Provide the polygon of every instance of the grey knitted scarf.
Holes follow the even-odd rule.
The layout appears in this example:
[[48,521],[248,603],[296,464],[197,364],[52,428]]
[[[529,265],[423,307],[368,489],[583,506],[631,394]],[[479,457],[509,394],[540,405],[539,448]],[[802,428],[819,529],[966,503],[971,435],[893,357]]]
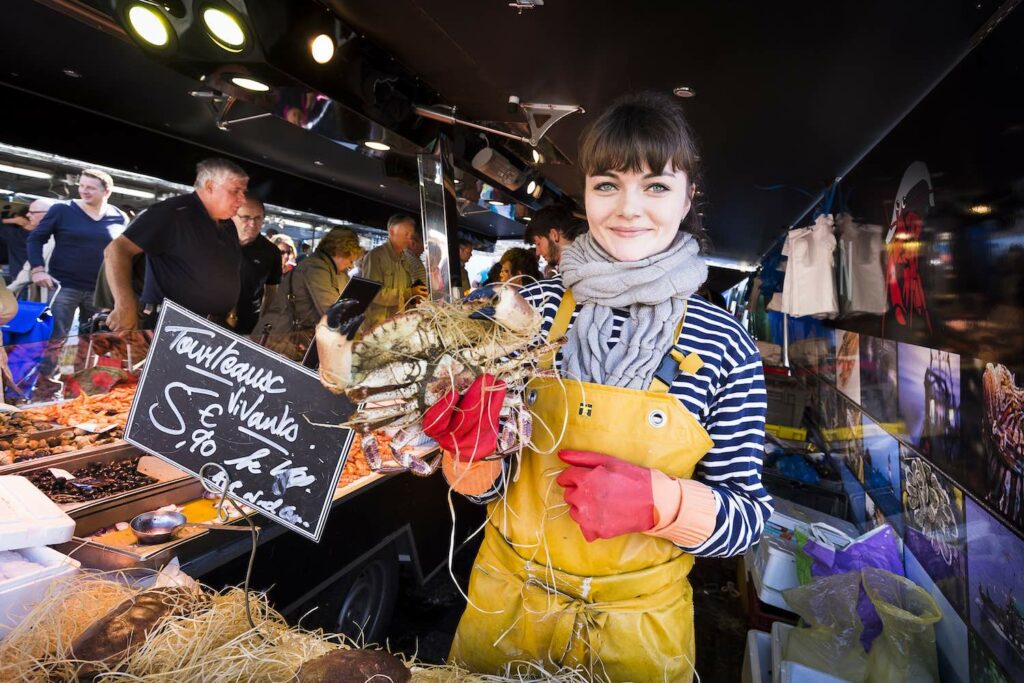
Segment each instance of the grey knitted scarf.
[[[588,233],[578,238],[564,251],[560,263],[562,281],[582,306],[569,332],[562,353],[563,370],[569,378],[606,385],[646,390],[664,355],[676,341],[673,337],[687,300],[707,278],[707,268],[696,240],[681,230],[667,250],[643,260],[632,262],[617,261],[607,254]],[[614,308],[628,309],[629,317],[623,323],[618,340],[609,348],[613,327]]]

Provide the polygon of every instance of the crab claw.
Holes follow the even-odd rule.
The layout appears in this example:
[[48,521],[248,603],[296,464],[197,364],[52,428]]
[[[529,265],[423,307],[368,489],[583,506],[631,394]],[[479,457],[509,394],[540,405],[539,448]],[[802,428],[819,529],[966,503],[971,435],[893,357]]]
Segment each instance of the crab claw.
[[472,303],[484,301],[488,303],[469,315],[470,319],[485,320],[494,320],[495,308],[494,304],[497,298],[497,287],[501,286],[491,284],[474,290],[462,300],[465,303]]
[[358,329],[365,317],[364,314],[353,315],[360,305],[359,300],[348,298],[338,300],[328,308],[325,317],[326,324],[329,329],[343,335],[349,340],[353,340]]
[[355,299],[341,299],[330,307],[316,328],[316,341],[319,360],[319,375],[323,386],[333,393],[340,394],[352,383],[352,367],[353,339],[364,317],[362,314],[353,315],[359,304]]

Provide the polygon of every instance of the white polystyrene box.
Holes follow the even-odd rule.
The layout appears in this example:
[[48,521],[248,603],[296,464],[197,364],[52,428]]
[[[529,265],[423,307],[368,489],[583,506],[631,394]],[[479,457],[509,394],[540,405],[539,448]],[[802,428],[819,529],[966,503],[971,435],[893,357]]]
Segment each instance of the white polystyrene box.
[[756,595],[761,602],[787,611],[792,612],[781,591],[764,583],[761,572],[757,569],[755,556],[750,556],[747,566],[748,566]]
[[43,565],[40,570],[4,581],[0,581],[0,638],[3,638],[7,631],[18,623],[46,593],[50,583],[56,579],[77,573],[80,567],[79,562],[47,547],[35,547],[16,550],[28,561]]
[[796,557],[796,544],[778,537],[764,536],[755,547],[754,564],[755,569],[760,575],[761,581],[764,585],[780,592],[799,585],[797,576]]
[[771,635],[765,631],[751,630],[747,632],[747,644],[744,657],[742,676],[742,683],[771,683],[772,668],[771,651]]
[[0,477],[0,550],[8,550],[57,544],[71,540],[75,527],[75,522],[25,477],[8,475]]

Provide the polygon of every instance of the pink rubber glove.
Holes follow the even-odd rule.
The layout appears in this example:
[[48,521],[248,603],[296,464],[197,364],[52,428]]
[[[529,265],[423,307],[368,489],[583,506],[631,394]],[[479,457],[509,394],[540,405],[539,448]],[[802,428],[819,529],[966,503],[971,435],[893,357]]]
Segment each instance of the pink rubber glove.
[[649,531],[655,524],[655,510],[653,498],[651,470],[601,453],[582,451],[560,450],[558,456],[570,466],[555,479],[565,490],[564,498],[570,507],[569,514],[579,525],[586,540],[606,539],[629,533]]
[[472,462],[495,452],[497,444],[499,415],[506,392],[506,384],[487,373],[478,377],[461,398],[454,390],[449,392],[426,411],[423,420],[423,432],[436,441],[442,449],[451,453],[461,462]]

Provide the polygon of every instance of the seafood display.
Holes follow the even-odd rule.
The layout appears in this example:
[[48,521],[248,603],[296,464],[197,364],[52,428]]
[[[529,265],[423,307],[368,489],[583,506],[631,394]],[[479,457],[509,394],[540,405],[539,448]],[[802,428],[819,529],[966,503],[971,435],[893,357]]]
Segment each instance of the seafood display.
[[[374,473],[362,452],[361,438],[354,441],[338,483],[339,489],[356,482]],[[391,458],[389,439],[383,432],[378,432],[377,437],[382,448],[386,449],[386,457]]]
[[1000,364],[995,365],[988,363],[983,374],[985,430],[1001,460],[1013,472],[1024,473],[1024,390],[1016,385],[1014,376],[1006,367]]
[[104,463],[91,463],[71,473],[72,479],[56,476],[50,468],[31,472],[23,475],[57,504],[72,504],[96,500],[118,493],[132,490],[155,483],[156,479],[138,471],[139,457]]
[[[423,432],[422,417],[426,410],[450,391],[465,392],[479,375],[487,373],[504,382],[508,389],[501,410],[497,455],[513,453],[529,440],[532,429],[530,414],[521,401],[526,382],[536,375],[535,360],[556,351],[560,343],[535,345],[541,322],[539,314],[511,287],[487,288],[456,304],[425,302],[370,329],[360,340],[352,341],[352,320],[344,321],[345,302],[334,305],[318,326],[316,336],[320,360],[320,378],[325,387],[337,394],[344,393],[351,401],[361,404],[346,425],[358,430],[362,453],[373,471],[407,471],[426,476],[436,470],[439,460],[428,462],[421,456],[435,445]],[[389,439],[390,459],[385,451],[382,435]]]
[[51,455],[74,452],[81,449],[113,443],[119,437],[112,431],[101,433],[90,433],[78,428],[66,429],[58,433],[36,439],[31,435],[8,438],[0,438],[0,466]]
[[107,393],[91,396],[84,393],[69,401],[22,410],[20,414],[31,421],[44,422],[62,426],[73,427],[84,426],[88,431],[99,432],[111,427],[118,438],[123,432],[136,388],[136,384],[122,384],[115,387]]
[[0,413],[0,439],[18,436],[25,436],[54,429],[55,425],[41,417],[28,411]]

